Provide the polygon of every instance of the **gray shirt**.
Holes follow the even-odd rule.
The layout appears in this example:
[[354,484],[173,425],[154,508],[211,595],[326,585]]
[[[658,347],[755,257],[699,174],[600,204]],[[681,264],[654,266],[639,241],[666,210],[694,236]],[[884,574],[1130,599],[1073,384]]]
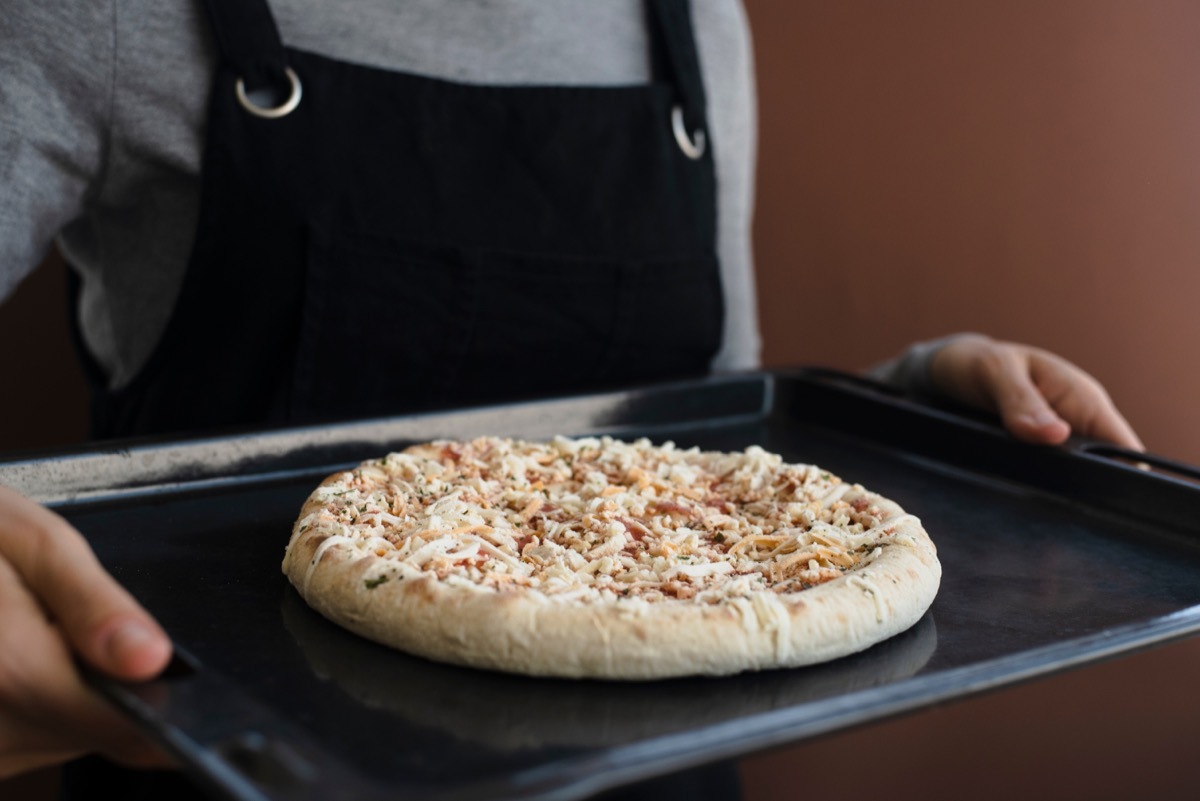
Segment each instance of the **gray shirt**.
[[[200,156],[209,88],[217,54],[198,0],[5,0],[0,19],[0,297],[4,297],[40,262],[55,239],[83,281],[79,320],[85,343],[117,389],[134,378],[159,340],[182,284],[198,211]],[[506,84],[628,84],[648,81],[650,68],[643,0],[356,0],[270,0],[285,44],[335,58],[462,82]],[[747,21],[739,0],[693,0],[693,20],[709,102],[709,141],[715,152],[718,188],[718,245],[727,309],[723,343],[712,367],[720,371],[757,366],[759,346],[750,244],[755,134],[754,79]]]

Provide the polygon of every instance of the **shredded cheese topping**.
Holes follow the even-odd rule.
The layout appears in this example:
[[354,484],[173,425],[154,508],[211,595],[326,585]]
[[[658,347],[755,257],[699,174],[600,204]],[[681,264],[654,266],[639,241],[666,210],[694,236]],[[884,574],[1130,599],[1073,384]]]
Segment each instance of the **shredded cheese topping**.
[[491,593],[519,586],[550,602],[602,602],[625,599],[654,603],[680,601],[710,603],[749,600],[742,613],[776,621],[772,594],[798,592],[843,576],[875,560],[886,546],[911,546],[912,540],[894,533],[902,515],[887,516],[862,489],[812,465],[791,464],[755,445],[739,453],[704,452],[641,439],[629,443],[610,438],[557,438],[545,443],[482,436],[469,442],[438,441],[370,461],[330,479],[315,491],[316,509],[297,522],[297,535],[313,527],[329,535],[315,551],[313,566],[330,547],[350,547],[375,560],[363,579],[366,589],[427,573],[447,583]]

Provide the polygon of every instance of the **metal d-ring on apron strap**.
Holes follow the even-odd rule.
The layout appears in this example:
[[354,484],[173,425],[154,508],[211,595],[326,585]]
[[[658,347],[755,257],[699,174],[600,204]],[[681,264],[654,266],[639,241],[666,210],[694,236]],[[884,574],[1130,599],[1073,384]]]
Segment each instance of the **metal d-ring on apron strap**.
[[[275,119],[285,116],[297,108],[302,98],[302,85],[299,75],[287,64],[284,47],[269,8],[265,3],[249,2],[221,5],[221,13],[215,13],[216,0],[204,0],[210,11],[209,15],[219,51],[234,68],[239,76],[234,88],[238,101],[247,112],[262,118]],[[281,103],[273,106],[258,105],[251,97],[247,88],[264,85],[279,86],[286,77],[287,94]]]
[[290,85],[288,97],[281,103],[275,106],[258,106],[248,95],[244,78],[239,78],[235,85],[235,93],[239,102],[244,109],[254,115],[267,119],[277,119],[288,115],[299,106],[302,96],[302,85],[296,72],[290,67],[285,67],[285,73]]
[[667,73],[661,77],[675,87],[682,97],[672,108],[671,125],[674,136],[681,150],[688,158],[696,160],[702,157],[706,148],[706,135],[703,122],[707,119],[706,99],[701,76],[700,63],[692,31],[690,5],[687,1],[654,0],[650,3],[651,21],[655,34],[660,38],[666,57],[655,66]]
[[[302,84],[298,75],[286,62],[282,43],[267,6],[259,3],[238,4],[236,11],[211,15],[220,50],[237,68],[240,76],[235,85],[236,98],[246,111],[258,117],[273,119],[284,117],[296,109],[302,98]],[[708,142],[703,125],[707,112],[698,56],[691,30],[690,4],[685,0],[650,0],[651,24],[666,53],[665,67],[668,73],[665,77],[682,95],[681,101],[673,105],[670,122],[673,134],[682,152],[693,161],[702,158]],[[287,97],[276,106],[260,106],[251,99],[246,89],[248,77],[278,81],[281,71],[290,84]]]

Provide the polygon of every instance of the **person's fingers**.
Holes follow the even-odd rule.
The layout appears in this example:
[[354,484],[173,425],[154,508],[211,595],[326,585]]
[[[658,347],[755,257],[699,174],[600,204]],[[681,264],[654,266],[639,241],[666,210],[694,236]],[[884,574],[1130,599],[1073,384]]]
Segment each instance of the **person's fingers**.
[[0,559],[0,779],[71,758],[84,750],[82,745],[73,745],[74,732],[69,732],[70,739],[54,729],[61,729],[59,712],[47,710],[48,706],[73,706],[79,701],[70,682],[62,683],[62,662],[69,662],[69,655],[59,639],[49,632],[50,627],[36,603],[23,586],[10,565]]
[[1104,440],[1135,450],[1144,450],[1144,446],[1098,381],[1074,364],[1046,351],[1015,343],[999,342],[979,335],[955,339],[934,355],[931,365],[931,376],[936,386],[949,397],[977,407],[997,412],[1005,426],[1014,436],[1032,443],[1060,444],[1073,432],[1087,437]]
[[1032,379],[1027,353],[1020,349],[989,340],[964,342],[947,354],[948,360],[943,362],[943,386],[960,400],[997,412],[1005,426],[1014,436],[1027,441],[1051,444],[1061,443],[1069,436],[1071,427],[1054,409]]
[[121,761],[139,765],[167,766],[172,764],[124,718],[81,682],[64,639],[8,562],[0,559],[0,777],[65,760],[89,751],[100,750]]
[[166,767],[172,762],[80,678],[72,652],[76,650],[95,666],[122,679],[144,679],[162,670],[170,654],[170,641],[149,615],[103,569],[82,537],[62,517],[0,486],[0,771],[24,770],[97,750],[127,764]]
[[43,604],[73,647],[94,666],[120,679],[135,680],[150,678],[164,668],[171,654],[170,640],[152,617],[104,570],[81,535],[61,517],[6,488],[0,486],[0,555],[9,561],[34,596]]
[[1076,433],[1086,437],[1107,441],[1131,450],[1145,451],[1144,445],[1124,416],[1119,411],[1104,387],[1090,375],[1071,363],[1052,354],[1036,349],[1030,349],[1029,360],[1031,377],[1060,415],[1069,422]]
[[1057,444],[1065,441],[1072,431],[1068,421],[1064,420],[1035,383],[1032,377],[1027,353],[1017,348],[999,347],[991,358],[985,359],[983,367],[983,380],[988,387],[990,396],[1006,428],[1018,438],[1038,443]]

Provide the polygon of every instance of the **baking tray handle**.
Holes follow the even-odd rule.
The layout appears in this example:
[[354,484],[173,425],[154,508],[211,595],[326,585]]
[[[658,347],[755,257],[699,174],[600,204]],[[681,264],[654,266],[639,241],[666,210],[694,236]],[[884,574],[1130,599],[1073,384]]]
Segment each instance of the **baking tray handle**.
[[199,667],[199,662],[176,645],[173,659],[163,673],[148,682],[132,683],[117,681],[80,662],[78,668],[89,684],[128,715],[155,740],[166,747],[195,780],[217,797],[241,801],[323,801],[337,796],[336,788],[357,780],[346,767],[326,756],[323,749],[260,702],[214,672]]
[[816,421],[891,448],[901,455],[925,457],[972,472],[999,477],[1036,491],[1078,501],[1133,518],[1162,523],[1193,541],[1197,536],[1195,522],[1200,516],[1200,469],[1153,454],[1127,450],[1106,443],[1077,437],[1058,447],[1030,444],[1011,437],[996,416],[903,395],[872,380],[825,368],[805,368],[776,378],[776,399],[795,419]]
[[1111,463],[1130,469],[1135,469],[1167,480],[1200,487],[1200,468],[1195,466],[1150,453],[1135,451],[1097,442],[1085,442],[1077,445],[1075,450],[1086,457]]

